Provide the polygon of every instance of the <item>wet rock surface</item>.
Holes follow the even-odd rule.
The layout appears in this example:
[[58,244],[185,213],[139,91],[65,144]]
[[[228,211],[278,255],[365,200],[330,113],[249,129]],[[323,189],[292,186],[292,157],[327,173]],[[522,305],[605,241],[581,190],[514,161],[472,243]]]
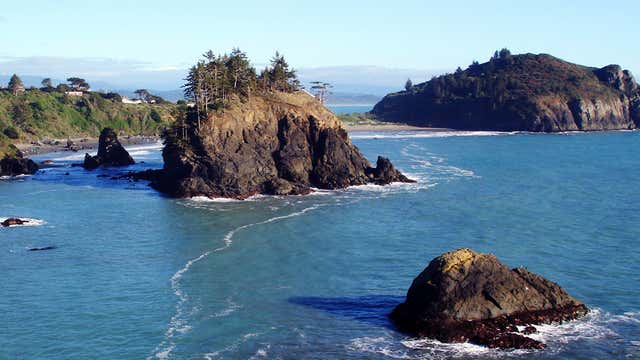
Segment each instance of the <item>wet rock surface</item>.
[[[526,348],[543,349],[545,344],[525,336],[536,331],[534,325],[557,323],[576,319],[588,313],[587,307],[567,294],[559,285],[523,268],[510,269],[492,255],[477,253],[469,249],[460,249],[442,255],[432,260],[428,266],[413,282],[407,294],[406,301],[396,307],[390,317],[400,328],[417,336],[433,338],[445,342],[469,342],[494,348]],[[525,326],[524,332],[519,333],[516,326]]]

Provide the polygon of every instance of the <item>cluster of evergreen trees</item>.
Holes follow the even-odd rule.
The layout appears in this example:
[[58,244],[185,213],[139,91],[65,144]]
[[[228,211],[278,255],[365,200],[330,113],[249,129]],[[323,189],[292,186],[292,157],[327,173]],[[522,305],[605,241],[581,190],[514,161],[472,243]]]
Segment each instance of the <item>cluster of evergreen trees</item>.
[[198,118],[202,115],[206,116],[209,109],[225,103],[230,97],[235,96],[246,98],[257,92],[267,92],[272,91],[293,92],[298,90],[300,86],[296,73],[288,64],[282,55],[277,52],[271,60],[270,65],[265,68],[258,74],[248,59],[246,53],[235,47],[230,54],[215,54],[211,51],[206,52],[198,63],[190,68],[183,87],[185,98],[194,102]]
[[[89,91],[90,86],[85,79],[77,77],[71,77],[67,79],[68,84],[61,83],[56,87],[54,87],[51,78],[44,78],[41,83],[42,87],[39,90],[48,92],[57,91],[61,92],[70,91]],[[13,74],[9,81],[7,88],[15,95],[19,93],[27,90],[22,80],[17,74]],[[35,89],[33,86],[31,89]]]

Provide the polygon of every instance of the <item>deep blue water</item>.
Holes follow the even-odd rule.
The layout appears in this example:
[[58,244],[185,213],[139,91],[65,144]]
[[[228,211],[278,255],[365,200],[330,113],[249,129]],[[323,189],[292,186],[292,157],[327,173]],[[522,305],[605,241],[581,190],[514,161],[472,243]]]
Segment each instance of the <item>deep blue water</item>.
[[[0,359],[131,359],[158,358],[185,359],[405,359],[486,358],[639,359],[640,355],[640,166],[640,132],[594,133],[590,134],[463,136],[441,133],[352,134],[353,140],[372,161],[379,154],[390,157],[398,167],[420,181],[415,185],[367,186],[300,197],[262,197],[248,201],[220,202],[166,199],[142,184],[108,179],[121,170],[88,171],[68,167],[49,169],[35,176],[0,182],[0,217],[19,216],[43,220],[43,225],[0,229]],[[539,337],[550,345],[546,351],[498,351],[465,344],[446,344],[410,338],[396,331],[385,316],[402,299],[413,278],[438,254],[462,247],[493,253],[510,266],[524,266],[559,283],[594,310],[586,319],[564,325],[543,327]],[[159,146],[132,149],[137,168],[160,167]],[[62,165],[81,160],[81,154],[44,155]],[[52,251],[28,252],[28,247],[58,246]]]

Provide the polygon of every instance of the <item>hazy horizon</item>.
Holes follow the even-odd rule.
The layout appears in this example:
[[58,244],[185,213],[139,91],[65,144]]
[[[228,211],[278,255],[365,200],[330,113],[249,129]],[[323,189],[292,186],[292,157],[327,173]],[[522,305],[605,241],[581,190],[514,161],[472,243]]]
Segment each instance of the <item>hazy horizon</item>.
[[[407,77],[417,84],[435,75],[470,65],[473,60],[486,61],[496,49],[507,47],[514,53],[548,53],[571,62],[596,67],[617,63],[635,73],[640,72],[640,51],[630,45],[640,34],[635,25],[635,14],[640,11],[640,3],[623,0],[624,12],[611,12],[610,5],[595,1],[582,1],[579,7],[547,0],[515,6],[503,0],[486,3],[459,1],[425,3],[417,0],[381,5],[363,1],[341,2],[334,0],[302,6],[291,0],[276,1],[266,6],[261,2],[253,0],[240,3],[215,4],[200,0],[185,4],[165,0],[126,2],[92,3],[90,7],[78,0],[51,2],[40,0],[4,3],[0,26],[4,39],[0,55],[0,74],[45,77],[64,79],[70,76],[82,76],[92,83],[106,83],[118,88],[147,88],[161,90],[174,90],[180,87],[186,70],[209,48],[218,54],[238,47],[245,51],[257,69],[265,65],[277,50],[284,54],[291,65],[298,70],[303,81],[319,80],[334,83],[337,91],[378,94],[401,89]],[[615,37],[601,29],[616,29]],[[66,19],[61,25],[57,19]]]

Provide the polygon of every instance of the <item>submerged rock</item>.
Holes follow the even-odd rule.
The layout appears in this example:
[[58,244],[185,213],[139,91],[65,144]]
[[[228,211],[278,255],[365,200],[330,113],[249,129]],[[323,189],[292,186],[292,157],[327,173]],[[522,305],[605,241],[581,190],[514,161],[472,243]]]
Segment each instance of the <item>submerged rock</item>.
[[[207,196],[212,197],[245,198],[255,194],[288,195],[309,193],[312,188],[335,189],[375,182],[383,185],[393,181],[410,181],[393,168],[387,159],[379,160],[377,168],[373,168],[351,141],[336,116],[314,98],[302,92],[293,94],[275,92],[264,95],[255,95],[248,99],[231,99],[228,105],[210,113],[207,120],[202,122],[199,128],[194,125],[188,129],[174,128],[174,133],[168,133],[165,137],[165,147],[163,151],[164,171],[152,181],[152,186],[168,195],[176,197]],[[192,113],[185,123],[190,124],[199,123]]]
[[83,166],[86,169],[91,170],[101,166],[126,166],[136,163],[133,159],[119,141],[118,141],[116,133],[110,128],[104,128],[100,134],[98,152],[96,156],[92,156],[88,154],[85,155]]
[[57,247],[55,246],[48,246],[44,247],[39,247],[31,248],[27,251],[43,251],[57,249]]
[[432,260],[428,266],[413,282],[407,294],[405,302],[396,307],[390,316],[400,328],[418,336],[432,338],[445,342],[469,342],[495,348],[544,348],[545,344],[518,333],[516,326],[527,326],[526,335],[535,332],[531,325],[561,322],[578,318],[586,314],[588,310],[586,306],[569,295],[558,285],[523,268],[510,269],[492,255],[477,253],[469,249],[460,249],[442,255]]

